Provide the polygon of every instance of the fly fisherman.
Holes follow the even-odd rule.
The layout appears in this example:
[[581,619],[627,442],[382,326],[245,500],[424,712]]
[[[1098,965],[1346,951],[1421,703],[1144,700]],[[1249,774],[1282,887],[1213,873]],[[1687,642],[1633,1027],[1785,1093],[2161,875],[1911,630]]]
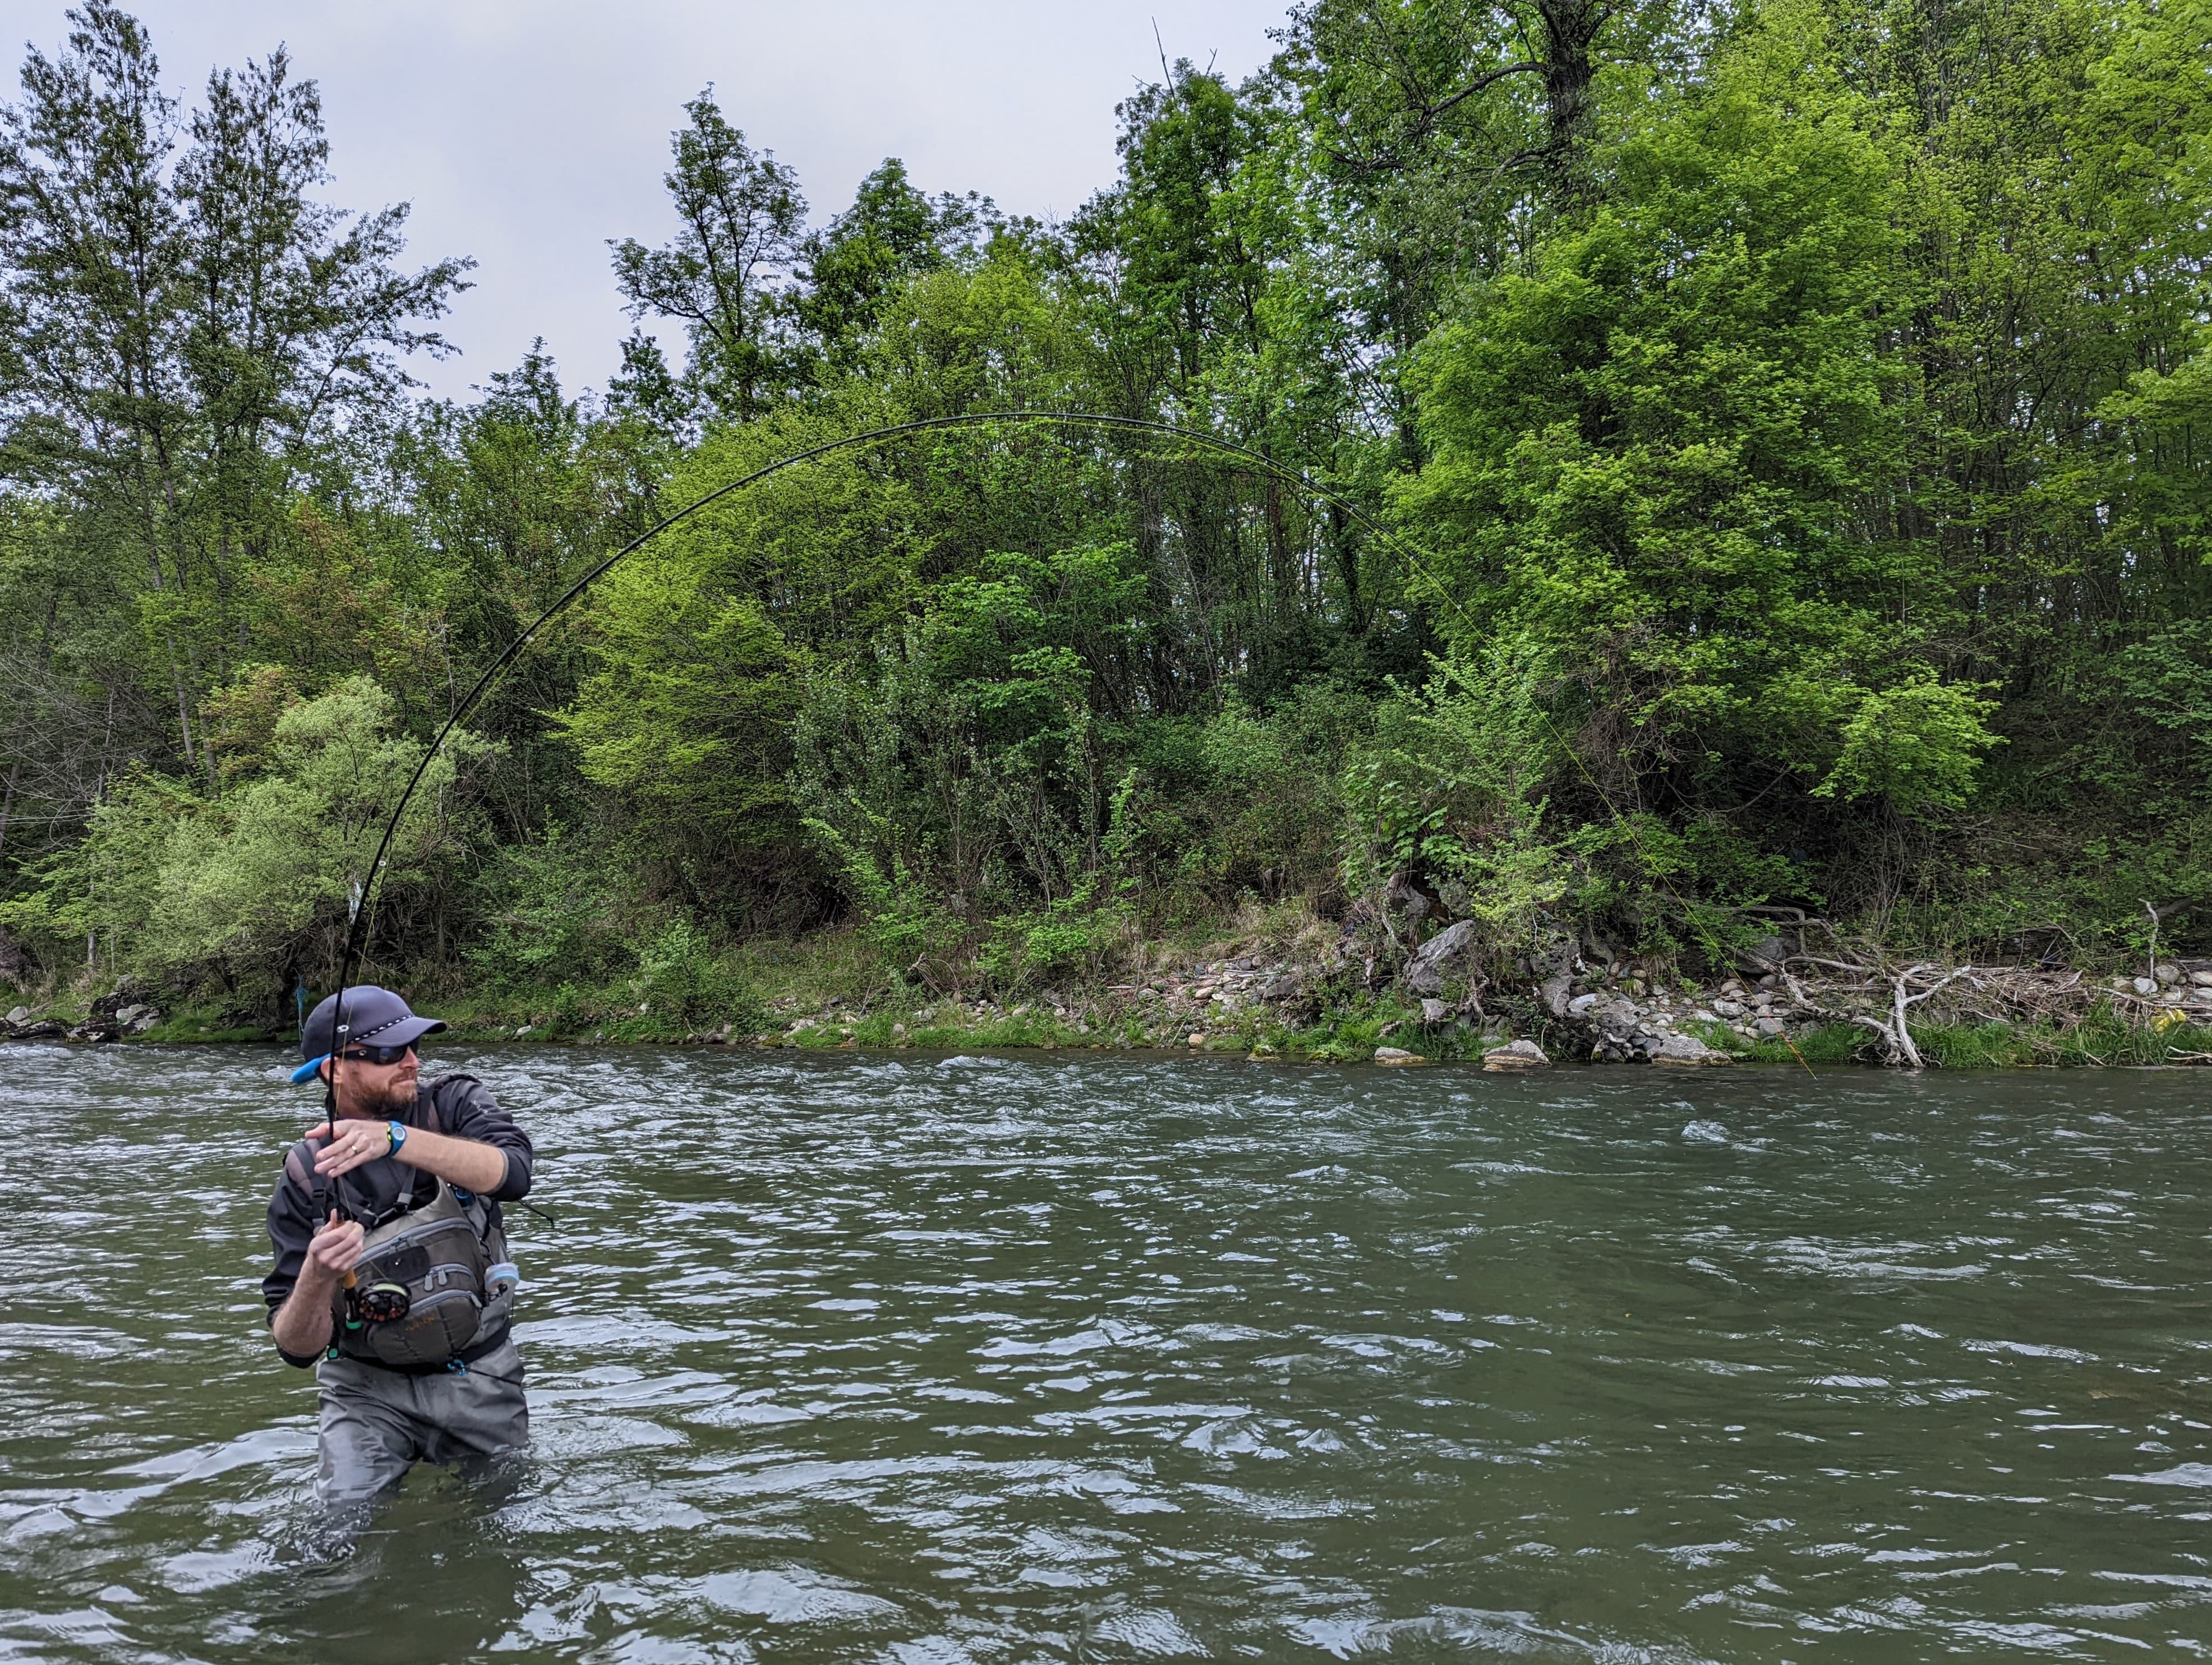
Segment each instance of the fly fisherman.
[[499,1203],[522,1200],[532,1186],[532,1144],[477,1079],[458,1073],[420,1081],[416,1042],[447,1025],[414,1014],[398,995],[376,987],[344,989],[346,1034],[333,1059],[337,996],[319,1004],[306,1022],[295,1082],[325,1081],[331,1109],[288,1153],[267,1212],[276,1266],[263,1285],[276,1350],[293,1366],[319,1365],[319,1492],[331,1504],[364,1500],[398,1482],[415,1462],[485,1458],[526,1445],[528,1430],[521,1359],[508,1331],[516,1273],[507,1259]]

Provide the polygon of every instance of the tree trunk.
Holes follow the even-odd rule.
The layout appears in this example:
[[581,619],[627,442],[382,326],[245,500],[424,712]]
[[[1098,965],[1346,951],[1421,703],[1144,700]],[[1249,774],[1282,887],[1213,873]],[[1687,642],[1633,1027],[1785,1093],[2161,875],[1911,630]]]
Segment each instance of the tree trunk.
[[3,797],[0,795],[0,855],[4,855],[8,834],[12,816],[12,807],[22,769],[22,761],[19,757],[9,770]]
[[1590,87],[1593,79],[1592,44],[1607,15],[1596,0],[1537,0],[1546,32],[1543,76],[1547,111],[1546,166],[1557,211],[1572,216],[1586,204],[1591,188],[1587,168]]

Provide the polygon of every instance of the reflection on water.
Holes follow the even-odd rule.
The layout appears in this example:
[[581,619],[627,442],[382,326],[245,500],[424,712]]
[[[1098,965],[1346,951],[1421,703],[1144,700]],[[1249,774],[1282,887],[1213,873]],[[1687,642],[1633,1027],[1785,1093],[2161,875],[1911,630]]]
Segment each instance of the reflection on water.
[[280,1150],[312,1112],[271,1052],[0,1049],[9,1133],[0,1177],[0,1658],[428,1662],[488,1654],[583,1661],[1126,1659],[1203,1656],[1709,1660],[2212,1653],[2212,1317],[2206,1299],[2212,1132],[2197,1076],[2157,1073],[1896,1079],[1566,1071],[1534,1079],[1159,1060],[763,1057],[507,1048],[468,1058],[538,1138],[547,1223],[517,1215],[537,1445],[527,1461],[486,1478],[422,1470],[357,1544],[334,1543],[312,1511],[312,1384],[277,1363],[260,1333],[261,1212]]

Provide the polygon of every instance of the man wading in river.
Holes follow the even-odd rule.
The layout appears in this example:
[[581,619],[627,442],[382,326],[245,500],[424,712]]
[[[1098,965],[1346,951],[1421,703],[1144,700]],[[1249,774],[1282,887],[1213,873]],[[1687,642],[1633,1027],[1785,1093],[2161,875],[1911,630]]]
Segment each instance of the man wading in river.
[[319,1492],[330,1503],[365,1499],[400,1480],[416,1461],[445,1462],[491,1456],[527,1443],[521,1358],[508,1333],[516,1272],[508,1262],[498,1204],[522,1200],[532,1186],[532,1145],[477,1079],[458,1073],[421,1082],[416,1042],[445,1024],[414,1015],[396,994],[362,986],[343,992],[349,1034],[344,1052],[331,1059],[336,998],[325,1000],[307,1020],[296,1083],[321,1079],[334,1090],[335,1121],[319,1121],[288,1153],[267,1212],[276,1267],[263,1285],[279,1355],[295,1367],[320,1363]]

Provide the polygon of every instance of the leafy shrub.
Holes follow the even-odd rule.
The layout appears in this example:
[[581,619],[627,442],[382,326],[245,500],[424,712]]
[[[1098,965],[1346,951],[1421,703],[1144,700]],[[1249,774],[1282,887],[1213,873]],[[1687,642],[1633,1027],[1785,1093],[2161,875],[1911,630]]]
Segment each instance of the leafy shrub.
[[[143,773],[129,777],[94,811],[88,836],[40,870],[36,890],[0,908],[0,924],[46,936],[80,940],[91,933],[112,945],[118,964],[186,985],[205,972],[267,983],[286,962],[307,955],[332,963],[345,933],[352,887],[362,884],[388,815],[425,754],[422,742],[396,733],[392,697],[368,677],[351,678],[319,698],[290,705],[273,721],[255,772],[212,799],[175,780]],[[455,884],[461,857],[483,832],[470,809],[471,780],[501,748],[460,731],[432,762],[396,834],[373,905],[387,916],[406,912],[412,892]]]
[[761,1021],[762,1004],[749,979],[720,957],[687,919],[673,921],[639,950],[637,987],[649,1014],[663,1019],[665,1024],[698,1029],[722,1019],[744,1030],[757,1028]]
[[485,934],[470,957],[480,969],[507,986],[526,987],[543,981],[550,973],[595,981],[611,974],[626,961],[628,951],[623,932],[623,902],[615,866],[608,852],[577,839],[557,823],[549,828],[542,842],[507,846],[488,866],[481,885],[488,911]]
[[1411,871],[1455,890],[1462,911],[1483,922],[1498,945],[1527,940],[1540,917],[1565,897],[1574,872],[1564,850],[1545,834],[1543,786],[1562,749],[1540,701],[1540,670],[1532,657],[1500,644],[1476,658],[1433,661],[1431,680],[1421,690],[1395,690],[1379,708],[1374,739],[1356,751],[1344,771],[1343,791],[1348,811],[1343,872],[1347,889],[1366,895],[1381,908],[1382,888],[1395,873]]

